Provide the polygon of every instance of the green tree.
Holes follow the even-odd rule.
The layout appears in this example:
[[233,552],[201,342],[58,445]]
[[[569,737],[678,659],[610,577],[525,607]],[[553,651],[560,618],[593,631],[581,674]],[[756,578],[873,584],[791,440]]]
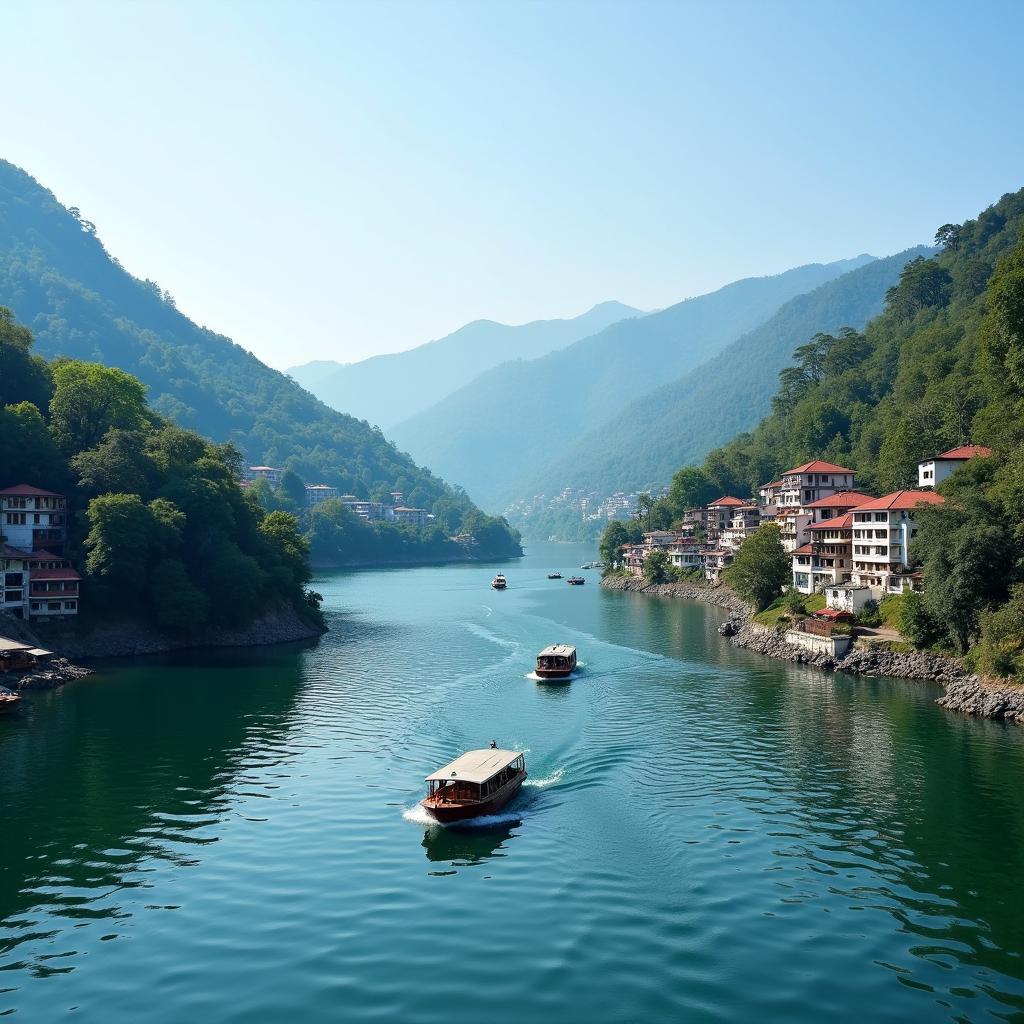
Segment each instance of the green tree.
[[643,573],[645,581],[652,584],[658,584],[666,582],[673,578],[672,567],[669,557],[665,551],[660,549],[656,549],[649,552],[644,559],[643,566]]
[[92,363],[69,360],[53,365],[54,393],[49,406],[51,431],[59,447],[67,454],[73,455],[97,445],[109,429],[138,430],[146,423],[145,387],[140,381],[121,370]]
[[299,511],[306,507],[306,496],[305,483],[299,475],[289,468],[284,470],[281,478],[280,489],[290,500]]
[[287,569],[295,586],[300,589],[311,579],[309,560],[310,546],[305,537],[300,533],[298,521],[293,515],[283,511],[277,511],[266,514],[259,526],[259,532]]
[[146,582],[150,550],[153,537],[153,518],[151,512],[137,494],[107,494],[91,499],[87,509],[87,517],[90,528],[85,543],[87,553],[86,568],[88,575],[109,584],[110,592],[118,594],[123,603],[129,602],[141,593]]
[[701,469],[694,467],[684,467],[676,472],[672,479],[668,495],[674,515],[678,516],[687,508],[705,505],[716,497],[713,486]]
[[162,630],[180,634],[191,634],[207,625],[209,606],[208,598],[190,579],[183,564],[178,559],[166,559],[157,563],[150,574],[148,586],[150,604],[155,622]]
[[33,339],[31,331],[15,321],[12,310],[0,305],[0,407],[28,401],[43,410],[47,407],[52,394],[52,384],[48,365],[40,358],[31,354]]
[[773,524],[763,524],[751,536],[747,538],[735,554],[733,562],[725,571],[725,580],[741,597],[754,604],[757,609],[762,609],[778,595],[791,576],[792,559],[782,546],[778,527]]
[[144,451],[145,432],[138,430],[126,430],[110,428],[98,445],[80,452],[70,460],[71,467],[77,476],[79,489],[90,497],[106,493],[126,493],[147,494],[151,492],[157,476],[156,468]]
[[638,523],[627,523],[621,520],[613,520],[608,523],[602,536],[599,547],[600,558],[610,568],[616,563],[622,560],[622,544],[639,541],[641,530]]
[[915,592],[904,593],[898,616],[899,632],[917,649],[927,649],[944,636],[943,627],[929,610],[922,595]]
[[0,479],[3,485],[26,482],[60,491],[66,479],[66,470],[63,459],[50,434],[40,410],[29,401],[0,408]]

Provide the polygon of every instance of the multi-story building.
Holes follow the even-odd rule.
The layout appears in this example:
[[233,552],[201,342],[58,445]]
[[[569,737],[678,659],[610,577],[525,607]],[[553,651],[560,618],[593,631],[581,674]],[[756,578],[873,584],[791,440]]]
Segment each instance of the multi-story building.
[[666,549],[672,565],[677,569],[685,571],[691,571],[695,570],[703,572],[704,564],[704,552],[700,544],[693,537],[684,537]]
[[29,570],[31,554],[4,544],[0,550],[0,607],[0,612],[5,612],[19,618],[24,618],[28,599]]
[[324,484],[305,484],[306,506],[311,507],[331,499],[335,499],[339,498],[339,488]]
[[283,473],[283,469],[267,466],[253,466],[248,468],[244,477],[250,481],[254,481],[260,479],[266,480],[270,486],[276,488],[280,485]]
[[872,496],[856,491],[843,491],[811,502],[803,507],[812,514],[812,523],[817,523],[836,518],[869,501],[874,500]]
[[434,517],[427,510],[420,508],[413,508],[402,506],[401,505],[390,510],[394,519],[401,524],[410,525],[421,528],[427,526]]
[[900,490],[857,506],[851,512],[853,519],[853,561],[852,582],[870,588],[876,600],[888,593],[901,593],[906,589],[920,589],[920,574],[914,572],[909,555],[910,545],[917,532],[914,520],[914,509],[921,504],[941,504],[944,498],[930,490]]
[[852,515],[848,512],[838,517],[812,524],[807,528],[812,538],[809,542],[795,549],[793,553],[793,585],[796,590],[806,594],[824,591],[828,585],[844,583],[850,580],[852,573]]
[[946,479],[967,461],[974,458],[991,456],[992,452],[990,448],[980,445],[969,444],[951,449],[929,460],[922,461],[918,464],[920,488],[935,487]]
[[722,549],[715,549],[703,552],[704,570],[705,579],[711,582],[719,582],[722,578],[724,571],[731,563],[733,559],[733,552]]
[[780,494],[782,487],[782,480],[771,482],[761,486],[758,490],[758,494],[759,504],[763,506],[776,506],[779,504]]
[[0,535],[10,547],[30,552],[45,549],[63,553],[66,539],[67,513],[65,496],[25,484],[19,484],[0,491]]
[[727,526],[720,534],[720,542],[722,547],[733,551],[737,550],[748,537],[759,528],[761,521],[761,508],[756,504],[740,505],[735,508]]
[[652,531],[646,532],[642,535],[644,547],[650,550],[657,548],[667,548],[673,544],[679,539],[679,535],[672,531]]
[[30,569],[29,588],[29,618],[64,618],[78,614],[80,575],[72,568],[66,565],[60,568]]
[[813,520],[813,514],[799,507],[781,506],[778,511],[774,521],[779,529],[779,537],[784,550],[789,553],[793,553],[797,548],[810,542],[809,528]]
[[726,529],[735,509],[748,504],[735,496],[725,495],[707,505],[705,513],[705,528],[709,542],[716,542],[722,531]]
[[855,475],[853,470],[820,460],[815,460],[789,470],[782,475],[781,486],[778,492],[779,503],[783,508],[805,507],[818,500],[841,491],[849,491],[854,489]]
[[63,557],[48,551],[28,552],[4,545],[0,559],[0,610],[19,618],[63,618],[78,614],[80,576]]

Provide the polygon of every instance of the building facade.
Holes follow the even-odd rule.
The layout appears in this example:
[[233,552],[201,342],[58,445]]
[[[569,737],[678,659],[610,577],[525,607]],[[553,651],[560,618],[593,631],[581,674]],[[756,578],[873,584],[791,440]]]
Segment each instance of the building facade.
[[820,460],[815,460],[789,470],[782,475],[781,486],[778,491],[778,504],[784,508],[805,507],[820,499],[842,491],[852,491],[855,486],[855,475],[853,470]]
[[65,496],[25,484],[19,484],[0,491],[0,535],[8,546],[25,551],[51,550],[62,554],[66,543],[67,512]]
[[992,453],[991,449],[985,446],[968,444],[947,451],[931,459],[920,462],[918,466],[920,488],[933,488],[939,485],[968,460],[979,457],[989,457]]

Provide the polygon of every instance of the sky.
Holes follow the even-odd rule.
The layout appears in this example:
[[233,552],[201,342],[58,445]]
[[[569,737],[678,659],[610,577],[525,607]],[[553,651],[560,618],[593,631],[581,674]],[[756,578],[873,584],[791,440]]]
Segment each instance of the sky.
[[937,226],[973,216],[1004,193],[1024,186],[1024,3],[871,2],[469,2],[131,2],[25,0],[1,7],[3,127],[0,155],[22,167],[96,226],[105,246],[135,275],[156,280],[174,295],[180,309],[281,369],[313,359],[350,361],[418,345],[480,317],[511,323],[576,314],[611,298],[645,309],[660,308],[740,278],[865,253],[885,255],[931,239]]

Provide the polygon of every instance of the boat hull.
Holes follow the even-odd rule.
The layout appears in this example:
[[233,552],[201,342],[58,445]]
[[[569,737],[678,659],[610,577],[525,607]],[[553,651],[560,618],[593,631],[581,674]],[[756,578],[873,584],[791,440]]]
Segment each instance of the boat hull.
[[575,669],[575,665],[571,668],[559,669],[550,669],[536,668],[535,673],[541,680],[548,681],[567,681]]
[[421,801],[421,806],[439,822],[443,824],[449,824],[497,813],[517,794],[528,774],[524,771],[500,791],[486,800],[473,803],[445,804],[432,801],[429,797]]
[[0,701],[0,716],[9,714],[13,714],[17,712],[22,704],[20,696],[13,699],[7,698]]

